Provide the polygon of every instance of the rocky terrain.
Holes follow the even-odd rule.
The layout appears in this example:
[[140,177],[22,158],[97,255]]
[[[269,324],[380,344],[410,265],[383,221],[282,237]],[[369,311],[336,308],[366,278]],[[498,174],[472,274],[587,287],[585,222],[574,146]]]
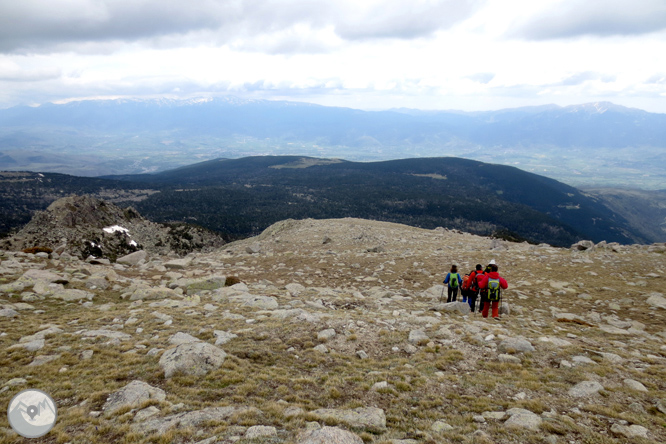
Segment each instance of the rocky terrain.
[[[569,249],[506,242],[443,229],[427,230],[357,219],[284,221],[270,227],[260,236],[184,257],[139,251],[110,263],[89,263],[70,254],[0,251],[0,400],[4,406],[21,390],[36,387],[56,399],[59,420],[53,430],[35,443],[394,443],[650,443],[666,441],[666,301],[663,294],[666,266],[664,245],[636,246],[582,242]],[[510,288],[504,292],[501,320],[485,319],[461,303],[443,304],[441,282],[452,263],[465,272],[495,259]],[[22,442],[1,415],[0,442]]]
[[0,241],[0,248],[12,250],[23,250],[65,253],[84,259],[89,257],[114,261],[119,257],[141,250],[159,254],[167,254],[171,252],[182,255],[197,250],[210,250],[223,245],[225,240],[208,230],[184,224],[168,225],[154,223],[144,218],[131,207],[123,209],[111,203],[88,195],[78,196],[74,195],[56,200],[45,211],[37,213],[30,222],[11,238]]

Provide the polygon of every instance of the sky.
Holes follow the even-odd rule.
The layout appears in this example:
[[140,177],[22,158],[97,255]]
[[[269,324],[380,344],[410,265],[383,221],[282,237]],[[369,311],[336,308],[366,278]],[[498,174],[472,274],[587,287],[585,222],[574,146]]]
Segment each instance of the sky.
[[603,101],[666,114],[666,0],[159,0],[0,0],[0,108],[94,98],[184,98],[226,96],[261,99],[298,101],[371,110],[396,108],[486,110],[550,104],[567,105]]

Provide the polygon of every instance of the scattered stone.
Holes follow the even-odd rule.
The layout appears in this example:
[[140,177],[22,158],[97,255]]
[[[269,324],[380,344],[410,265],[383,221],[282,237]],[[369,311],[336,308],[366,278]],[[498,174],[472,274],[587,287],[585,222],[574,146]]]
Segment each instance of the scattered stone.
[[226,406],[228,407],[213,407],[195,411],[179,413],[161,418],[152,419],[142,422],[132,424],[131,428],[134,432],[145,434],[156,433],[161,435],[174,428],[195,428],[201,424],[208,422],[227,420],[234,415],[239,415],[255,413],[261,413],[256,408],[246,407]]
[[373,433],[383,433],[386,429],[386,419],[384,411],[378,408],[368,407],[370,408],[342,409],[320,409],[310,412],[312,414],[320,418],[325,421],[329,419],[343,423],[356,430],[367,431]]
[[55,292],[51,297],[62,300],[67,301],[79,301],[84,299],[91,300],[94,298],[94,294],[83,290],[71,289],[64,289]]
[[324,344],[319,344],[313,348],[314,350],[323,353],[328,353],[329,350],[328,349]]
[[45,345],[45,339],[37,339],[29,342],[23,342],[9,347],[9,350],[15,349],[22,348],[30,352],[34,352],[42,349]]
[[650,305],[657,308],[666,309],[666,300],[661,293],[652,293],[648,298],[646,302]]
[[231,340],[238,337],[238,335],[228,332],[220,330],[214,330],[214,335],[216,338],[215,345],[217,346],[225,344]]
[[131,335],[121,332],[113,330],[104,330],[85,330],[79,333],[85,338],[90,338],[105,337],[114,340],[124,341],[132,339]]
[[160,358],[159,363],[165,373],[165,378],[169,378],[178,372],[188,375],[203,376],[212,370],[220,367],[226,357],[226,353],[220,349],[210,344],[203,342],[193,342],[179,345],[172,349],[167,350]]
[[577,384],[568,391],[569,395],[576,398],[587,397],[592,396],[605,388],[599,383],[595,381],[584,381]]
[[572,343],[563,339],[558,338],[554,337],[541,337],[540,336],[539,341],[552,344],[553,345],[557,347],[565,347],[570,346],[573,344]]
[[648,429],[644,427],[637,425],[626,426],[622,425],[616,423],[611,426],[611,432],[617,435],[621,435],[627,438],[643,438],[648,439]]
[[300,416],[304,414],[305,413],[303,409],[299,407],[293,406],[286,408],[283,412],[283,416],[288,419]]
[[160,409],[155,406],[149,406],[137,412],[133,419],[133,423],[145,421],[150,418],[160,413]]
[[372,391],[382,390],[380,389],[388,388],[388,382],[386,381],[382,381],[374,384],[371,388]]
[[172,260],[163,264],[168,269],[174,270],[178,270],[187,268],[191,263],[193,259],[192,257],[187,257],[185,258]]
[[504,423],[505,427],[512,428],[526,428],[534,431],[538,431],[542,421],[541,417],[528,410],[519,408],[512,408],[505,413],[511,417]]
[[94,352],[93,350],[86,350],[82,352],[81,351],[80,357],[79,355],[80,360],[88,360],[92,359]]
[[142,381],[136,380],[128,384],[120,390],[111,394],[102,408],[102,409],[108,416],[125,407],[136,408],[144,402],[152,399],[163,402],[166,398],[166,393],[161,389],[152,386]]
[[596,362],[589,358],[584,356],[574,356],[574,357],[570,359],[572,360],[574,364],[582,365],[586,364],[591,365],[596,365]]
[[457,313],[461,315],[465,315],[469,314],[471,310],[469,304],[459,301],[444,303],[437,304],[430,309],[436,311],[451,313]]
[[244,436],[245,439],[253,439],[269,437],[277,436],[277,432],[276,428],[271,426],[256,425],[248,428]]
[[631,379],[626,379],[622,382],[630,389],[642,392],[648,392],[648,389],[641,383],[635,380]]
[[438,433],[445,431],[453,430],[453,427],[447,423],[441,420],[438,420],[432,424],[431,429],[433,432]]
[[11,318],[17,317],[19,314],[16,310],[9,308],[5,308],[7,309],[0,309],[0,317],[4,317]]
[[364,444],[363,440],[357,435],[353,433],[337,427],[330,427],[324,426],[323,428],[303,432],[299,434],[296,440],[296,444]]
[[320,340],[327,341],[335,337],[337,332],[333,329],[325,329],[327,330],[320,331],[317,336],[317,339]]
[[368,359],[369,357],[365,351],[363,350],[359,350],[361,351],[357,351],[356,354],[358,358],[364,360],[364,359]]
[[40,366],[45,364],[56,360],[60,358],[60,355],[42,355],[34,358],[34,360],[29,364],[28,365],[29,367]]
[[140,250],[121,257],[116,260],[116,263],[121,264],[132,266],[138,265],[141,261],[145,261],[147,258],[147,252],[143,250]]
[[168,342],[173,345],[178,345],[196,342],[200,342],[201,340],[193,336],[186,333],[181,332],[177,332],[169,338]]
[[524,339],[520,338],[506,338],[498,344],[497,350],[499,353],[510,354],[523,353],[527,353],[534,352],[535,349],[530,342]]
[[666,414],[666,399],[660,399],[656,401],[655,406],[661,413]]
[[499,361],[505,363],[517,364],[521,364],[521,359],[517,357],[511,355],[505,354],[501,354],[497,357]]
[[429,341],[430,339],[425,333],[423,330],[411,330],[409,334],[409,338],[408,339],[410,343],[415,344],[419,344],[422,342],[424,343]]

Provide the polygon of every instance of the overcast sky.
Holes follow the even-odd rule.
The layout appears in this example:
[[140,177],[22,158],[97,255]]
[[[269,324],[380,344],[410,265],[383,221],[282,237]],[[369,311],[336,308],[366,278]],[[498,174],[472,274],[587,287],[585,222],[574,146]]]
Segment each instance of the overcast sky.
[[561,105],[606,101],[666,114],[666,0],[175,0],[0,0],[0,107],[96,97],[191,97],[229,95],[247,98],[283,99],[365,109],[411,108],[481,110],[553,103]]

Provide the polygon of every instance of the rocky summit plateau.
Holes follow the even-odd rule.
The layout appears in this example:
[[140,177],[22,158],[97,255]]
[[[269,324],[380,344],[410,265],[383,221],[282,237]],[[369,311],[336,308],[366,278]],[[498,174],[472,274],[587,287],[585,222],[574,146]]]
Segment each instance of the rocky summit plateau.
[[[34,442],[81,443],[421,443],[666,443],[666,246],[581,242],[569,248],[513,243],[445,229],[424,230],[396,224],[356,219],[282,221],[268,228],[261,235],[207,251],[178,255],[140,249],[137,256],[93,263],[73,254],[0,250],[0,400],[4,406],[19,392],[30,387],[48,392],[58,404],[58,420],[52,432]],[[443,280],[452,263],[465,273],[494,259],[510,286],[503,294],[501,319],[484,318],[460,302],[442,302]],[[23,442],[0,416],[0,442]]]

